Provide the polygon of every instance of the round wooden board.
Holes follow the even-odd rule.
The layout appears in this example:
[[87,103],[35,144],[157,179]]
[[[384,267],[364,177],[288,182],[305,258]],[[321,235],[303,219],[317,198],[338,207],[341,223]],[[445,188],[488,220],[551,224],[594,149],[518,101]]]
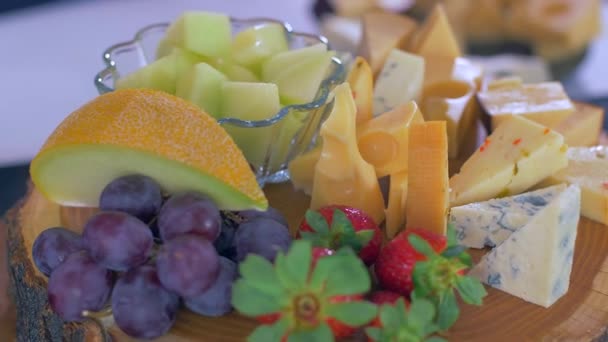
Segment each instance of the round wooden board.
[[[451,341],[573,341],[608,340],[608,239],[608,227],[581,217],[575,251],[573,269],[569,292],[549,309],[527,303],[517,298],[489,287],[489,294],[481,307],[462,305],[462,314],[456,325],[450,330],[446,337]],[[14,286],[13,291],[18,309],[18,341],[29,341],[67,340],[74,341],[104,341],[103,335],[98,327],[90,323],[82,325],[61,324],[59,319],[49,310],[45,295],[45,278],[34,269],[30,256],[32,243],[38,233],[48,227],[61,224],[75,230],[81,229],[83,222],[96,210],[90,209],[60,207],[48,201],[33,189],[26,198],[7,217],[11,274]],[[221,318],[205,318],[184,310],[178,315],[178,321],[170,333],[156,341],[243,341],[255,326],[254,322],[235,313]],[[288,218],[292,229],[296,227],[308,205],[308,197],[298,192],[294,192],[289,184],[267,186],[266,191],[271,204],[283,212]],[[132,341],[112,325],[111,320],[104,322],[114,341]],[[482,253],[475,253],[474,257],[478,259]]]

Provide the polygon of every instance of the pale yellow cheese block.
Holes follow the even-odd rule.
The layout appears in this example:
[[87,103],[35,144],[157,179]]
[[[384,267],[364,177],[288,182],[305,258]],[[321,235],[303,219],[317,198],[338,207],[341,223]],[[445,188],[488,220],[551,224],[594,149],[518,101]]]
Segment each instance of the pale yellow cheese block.
[[365,161],[359,152],[357,144],[356,127],[356,107],[349,84],[343,83],[334,89],[334,104],[331,112],[321,128],[322,148],[320,157],[315,168],[311,198],[311,209],[316,209],[328,205],[346,205],[362,210],[372,217],[377,224],[381,224],[384,220],[384,200],[375,171],[373,166]]
[[362,36],[358,51],[358,55],[366,59],[369,63],[375,76],[381,71],[388,56],[393,49],[398,49],[405,48],[417,28],[417,24],[413,19],[396,14],[385,12],[375,11],[364,14],[361,19],[362,25]]
[[312,188],[316,165],[321,155],[322,145],[320,144],[309,151],[306,152],[293,159],[288,165],[288,169],[290,174],[290,179],[295,189],[300,190],[309,195],[312,193]]
[[347,81],[350,85],[356,105],[357,111],[357,124],[365,122],[372,118],[373,110],[373,74],[370,66],[364,58],[357,56],[347,77]]
[[521,193],[568,165],[566,154],[567,149],[562,135],[546,127],[520,116],[510,116],[499,125],[487,138],[480,148],[464,163],[459,172],[450,178],[450,196],[451,206],[457,206]]
[[430,121],[422,123],[414,124],[410,126],[409,138],[408,187],[406,210],[407,228],[420,228],[429,230],[439,234],[445,234],[447,226],[447,216],[449,207],[448,141],[445,121]]
[[357,128],[358,146],[362,157],[369,163],[375,167],[377,177],[382,177],[408,168],[408,138],[409,126],[414,123],[424,122],[423,116],[414,100],[393,109],[362,124]]
[[599,145],[591,147],[575,147],[569,148],[567,152],[568,160],[568,166],[545,180],[540,186],[544,186],[566,182],[572,184],[578,185],[581,189],[581,214],[588,218],[606,225],[608,225],[608,146]]
[[511,115],[523,116],[538,123],[546,126],[553,127],[574,112],[574,106],[560,82],[543,82],[545,83],[527,84],[523,84],[519,87],[501,87],[492,90],[487,89],[478,93],[477,96],[484,111],[486,124],[493,130],[503,121]]
[[385,213],[386,218],[385,225],[385,231],[386,235],[389,239],[394,237],[399,231],[403,229],[406,221],[406,209],[408,190],[408,172],[404,170],[404,171],[397,172],[390,175],[390,182],[388,200],[388,204]]
[[564,120],[554,127],[555,130],[564,136],[564,140],[569,147],[589,146],[597,144],[602,130],[604,115],[604,108],[580,102],[574,102],[575,107],[575,111]]
[[424,56],[460,57],[462,53],[456,37],[453,31],[443,5],[437,3],[421,27],[417,31],[409,47],[411,52]]

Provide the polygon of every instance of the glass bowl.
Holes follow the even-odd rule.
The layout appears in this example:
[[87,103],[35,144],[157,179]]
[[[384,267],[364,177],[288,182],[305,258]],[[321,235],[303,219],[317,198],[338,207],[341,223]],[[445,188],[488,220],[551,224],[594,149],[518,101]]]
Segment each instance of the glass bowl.
[[[248,121],[226,116],[217,120],[227,131],[236,130],[250,130],[262,150],[266,151],[260,159],[248,160],[261,186],[267,183],[279,183],[289,180],[288,163],[294,158],[312,148],[316,142],[320,126],[329,113],[333,104],[333,96],[330,96],[332,89],[345,80],[346,68],[341,58],[334,57],[326,75],[315,97],[311,102],[283,107],[273,116],[265,120]],[[159,23],[147,26],[138,31],[133,39],[113,45],[104,51],[103,56],[105,68],[96,74],[94,83],[100,95],[114,90],[114,85],[117,79],[138,69],[155,60],[157,46],[170,23]],[[322,43],[329,47],[327,39],[322,36],[294,31],[288,23],[266,18],[257,18],[241,19],[231,18],[233,35],[249,27],[266,23],[278,23],[283,26],[291,49]],[[294,125],[283,124],[288,120],[295,121],[300,128],[294,129]],[[286,142],[278,145],[276,140]]]

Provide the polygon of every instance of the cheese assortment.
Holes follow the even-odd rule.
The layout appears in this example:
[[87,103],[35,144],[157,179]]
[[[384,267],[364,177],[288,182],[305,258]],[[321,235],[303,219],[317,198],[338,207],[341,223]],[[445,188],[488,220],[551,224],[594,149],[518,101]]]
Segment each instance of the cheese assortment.
[[469,273],[487,284],[521,298],[529,302],[548,308],[567,292],[569,285],[580,213],[580,189],[576,186],[567,186],[563,185],[557,189],[559,193],[525,223],[525,225],[514,232],[503,242],[486,255],[482,259]]
[[553,129],[564,136],[565,143],[569,146],[589,146],[597,144],[602,129],[604,118],[604,108],[589,104],[578,102],[574,102],[575,111],[554,127]]

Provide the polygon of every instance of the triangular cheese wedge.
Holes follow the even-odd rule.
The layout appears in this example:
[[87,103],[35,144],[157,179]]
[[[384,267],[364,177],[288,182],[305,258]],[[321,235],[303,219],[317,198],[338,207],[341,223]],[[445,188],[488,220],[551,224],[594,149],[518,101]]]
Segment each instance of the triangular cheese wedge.
[[484,283],[535,304],[545,307],[549,307],[568,291],[578,224],[580,214],[580,189],[576,186],[562,186],[563,190],[531,219],[528,223],[514,233],[506,240],[482,258],[480,262],[471,270],[470,275],[478,278]]
[[425,56],[433,56],[458,57],[462,55],[457,39],[450,24],[443,5],[437,4],[431,13],[417,33],[411,44],[411,52]]
[[513,233],[529,222],[538,212],[544,208],[565,189],[565,185],[557,185],[529,192],[514,196],[479,202],[451,208],[450,212],[449,221],[453,225],[460,244],[472,248],[494,247],[499,245]]
[[371,68],[367,61],[358,55],[355,60],[351,69],[347,77],[347,81],[350,85],[357,108],[357,125],[367,122],[372,118],[373,104],[373,76]]
[[390,182],[388,200],[388,204],[385,212],[386,220],[385,225],[386,229],[385,233],[389,239],[392,239],[400,230],[404,228],[406,217],[406,209],[407,211],[406,203],[408,192],[408,174],[407,169],[390,175]]
[[404,48],[415,31],[417,24],[413,19],[401,15],[385,12],[370,12],[363,15],[362,20],[362,36],[358,52],[358,54],[364,58],[369,62],[375,76],[380,72],[389,54],[393,49]]

